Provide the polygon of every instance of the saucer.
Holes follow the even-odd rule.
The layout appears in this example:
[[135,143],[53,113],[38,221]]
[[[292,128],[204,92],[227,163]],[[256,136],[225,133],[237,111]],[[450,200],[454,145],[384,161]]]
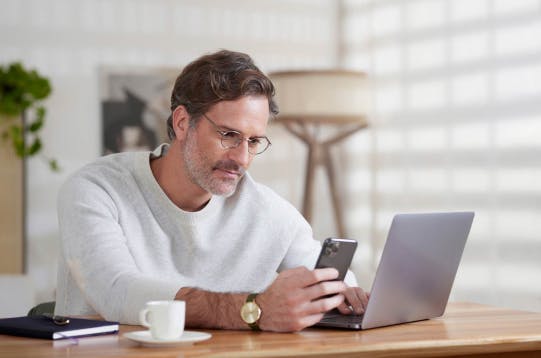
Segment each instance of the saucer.
[[143,331],[136,331],[124,333],[123,336],[129,339],[140,343],[145,346],[154,347],[169,347],[174,346],[191,344],[197,342],[209,339],[212,335],[208,333],[192,331],[187,331],[185,330],[182,336],[176,339],[160,340],[153,338],[149,330],[145,330]]

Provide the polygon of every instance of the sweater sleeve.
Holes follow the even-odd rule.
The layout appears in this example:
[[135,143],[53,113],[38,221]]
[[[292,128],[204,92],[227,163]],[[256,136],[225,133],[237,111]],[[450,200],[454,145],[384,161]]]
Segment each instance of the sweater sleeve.
[[180,287],[179,283],[147,276],[139,270],[126,242],[126,238],[119,223],[118,209],[109,192],[97,182],[82,176],[71,177],[62,188],[58,200],[58,212],[62,251],[69,275],[73,278],[86,301],[96,312],[106,319],[131,324],[138,324],[138,313],[147,301],[162,299],[173,299]]

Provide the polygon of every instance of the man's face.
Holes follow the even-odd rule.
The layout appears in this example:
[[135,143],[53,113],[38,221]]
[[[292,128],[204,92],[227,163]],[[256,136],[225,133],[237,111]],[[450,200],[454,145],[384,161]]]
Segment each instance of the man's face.
[[[183,144],[184,159],[185,169],[190,180],[204,190],[215,195],[229,196],[233,194],[239,181],[253,160],[254,156],[248,152],[248,144],[244,139],[237,148],[225,149],[221,143],[221,136],[209,121],[202,117],[198,122],[195,128],[190,128]],[[246,138],[264,136],[269,118],[269,107],[267,98],[262,96],[245,96],[237,100],[217,102],[206,114],[222,131],[233,130],[239,132]]]

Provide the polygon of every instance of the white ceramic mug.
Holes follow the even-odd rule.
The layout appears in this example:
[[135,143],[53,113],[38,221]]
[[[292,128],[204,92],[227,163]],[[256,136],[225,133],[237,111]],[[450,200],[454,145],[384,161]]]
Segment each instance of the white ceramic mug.
[[183,301],[173,300],[175,301],[151,301],[146,303],[146,307],[140,311],[139,318],[141,324],[146,327],[150,328],[150,331],[153,338],[159,340],[167,340],[176,339],[182,336],[185,324],[185,302]]

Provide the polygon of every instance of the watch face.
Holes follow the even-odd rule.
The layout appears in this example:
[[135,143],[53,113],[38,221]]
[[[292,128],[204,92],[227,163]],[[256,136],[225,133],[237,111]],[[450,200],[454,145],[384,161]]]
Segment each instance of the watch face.
[[253,302],[248,302],[243,305],[241,312],[241,316],[244,321],[249,324],[255,323],[260,317],[261,311],[258,305]]

